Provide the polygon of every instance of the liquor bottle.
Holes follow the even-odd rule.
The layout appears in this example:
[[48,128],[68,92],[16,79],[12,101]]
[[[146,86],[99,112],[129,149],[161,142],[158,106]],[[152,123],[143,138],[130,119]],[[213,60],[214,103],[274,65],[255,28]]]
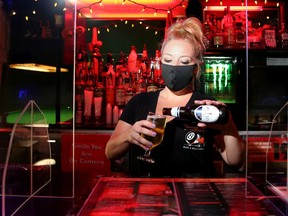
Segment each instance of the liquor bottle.
[[288,32],[284,32],[283,34],[282,32],[281,39],[281,45],[282,43],[281,47],[284,49],[288,49]]
[[113,106],[109,103],[107,103],[106,108],[106,127],[110,128],[111,126],[112,128],[112,117],[113,119],[112,115],[113,116],[112,112],[112,108]]
[[154,72],[154,66],[152,66],[150,76],[149,80],[148,78],[147,92],[157,91],[158,90],[158,86],[156,82],[155,83]]
[[104,101],[105,99],[105,89],[102,81],[102,77],[100,76],[99,75],[98,81],[94,89],[94,110],[95,122],[96,126],[102,125],[103,122],[102,118],[104,112],[105,114],[105,107],[106,101]]
[[116,104],[113,108],[112,115],[112,123],[113,127],[115,127],[119,119],[119,108]]
[[129,85],[125,92],[125,106],[129,101],[134,95],[133,85],[132,80],[132,73],[130,73],[129,84]]
[[103,84],[102,77],[103,76],[99,76],[98,81],[95,86],[94,91],[94,96],[97,97],[102,97],[102,99],[105,95],[105,88]]
[[92,85],[88,85],[84,90],[84,116],[86,123],[90,121],[92,116],[93,97],[94,93],[94,89]]
[[233,47],[235,43],[235,32],[234,25],[233,27],[229,27],[227,30],[227,47],[230,48],[228,47]]
[[106,63],[103,68],[103,72],[106,73],[107,73],[110,67],[111,64],[113,67],[113,58],[111,53],[107,53],[106,59]]
[[218,20],[217,19],[216,32],[214,35],[213,39],[213,43],[214,47],[218,48],[222,48],[224,44],[224,36],[221,29],[221,22],[222,21]]
[[212,24],[209,17],[209,13],[206,17],[206,19],[203,25],[203,32],[206,39],[206,46],[209,47],[211,46],[212,30]]
[[88,86],[92,86],[93,84],[94,79],[93,78],[94,69],[93,64],[91,64],[87,74],[87,78],[86,85]]
[[119,107],[121,108],[122,107],[125,105],[125,79],[123,79],[122,75],[120,75],[118,81],[118,85],[116,86],[115,95],[116,99],[115,97],[115,104]]
[[154,66],[154,75],[156,80],[158,80],[158,79],[161,75],[161,68],[160,55],[160,51],[158,50],[155,51]]
[[81,125],[83,121],[83,111],[84,95],[83,86],[79,84],[80,85],[76,85],[76,92],[75,96],[76,108],[77,108],[75,116],[75,122],[77,125]]
[[[116,85],[116,76],[114,68],[112,55],[111,53],[107,53],[107,61],[104,67],[103,72],[103,76],[107,76],[106,77],[110,76],[112,79],[112,83],[109,83],[114,86],[115,89]],[[107,83],[105,83],[106,85],[107,87]],[[107,82],[107,79],[106,80]]]
[[148,60],[148,55],[147,48],[146,44],[144,44],[142,52],[142,59],[144,60]]
[[94,46],[92,55],[91,56],[91,68],[94,68],[90,71],[92,71],[92,75],[94,84],[96,84],[98,82],[98,78],[101,73],[102,75],[102,58],[98,48],[95,46]]
[[115,63],[115,69],[116,79],[116,83],[118,83],[118,79],[119,79],[123,71],[126,71],[127,64],[125,59],[125,55],[121,50],[120,55],[120,57],[118,61],[118,62]]
[[204,105],[193,104],[195,105],[193,105],[189,107],[181,107],[165,108],[164,107],[162,111],[164,115],[168,115],[181,118],[187,119],[192,121],[195,122],[214,123],[223,124],[227,122],[229,114],[228,108],[225,106]]
[[146,83],[144,77],[143,79],[142,71],[141,67],[138,71],[137,76],[135,83],[135,94],[137,94],[142,92],[146,92],[147,91],[146,87]]
[[288,31],[285,31],[285,23],[281,23],[281,30],[279,32],[280,43],[281,45],[280,47],[284,49],[287,49],[288,47]]
[[242,23],[240,22],[236,22],[235,25],[235,39],[236,45],[240,47],[244,47],[245,46],[246,38],[246,34]]
[[137,60],[138,56],[136,52],[136,48],[135,46],[131,46],[130,53],[128,57],[128,70],[129,74],[130,72],[134,73],[137,72]]
[[81,75],[84,82],[86,83],[88,79],[89,68],[88,67],[89,64],[87,51],[83,49],[82,50],[83,65],[82,70],[82,75]]
[[76,71],[75,69],[76,75],[76,85],[80,84],[82,80],[82,71],[84,62],[82,50],[79,50],[77,54],[76,65]]
[[113,105],[114,107],[115,101],[115,86],[113,84],[113,79],[112,74],[108,74],[110,75],[106,76],[106,104],[110,103],[112,107]]
[[76,125],[82,125],[83,119],[83,112],[82,105],[81,103],[77,103],[77,108],[75,116],[75,121]]
[[227,8],[224,9],[224,16],[222,20],[221,21],[221,30],[223,31],[224,39],[224,45],[227,45],[229,47],[233,45],[234,43],[234,21],[233,17],[230,13],[230,8],[228,5]]
[[147,75],[148,69],[148,56],[146,44],[144,44],[143,48],[141,61],[140,66],[142,69],[142,73],[145,77]]

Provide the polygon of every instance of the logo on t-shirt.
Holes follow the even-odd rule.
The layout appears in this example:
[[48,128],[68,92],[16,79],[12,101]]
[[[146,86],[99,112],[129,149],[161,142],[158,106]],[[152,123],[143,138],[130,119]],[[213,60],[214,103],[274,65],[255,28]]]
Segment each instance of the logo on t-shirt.
[[205,144],[203,134],[198,131],[197,132],[193,131],[188,131],[185,136],[185,144],[183,146],[184,149],[197,150],[204,150]]

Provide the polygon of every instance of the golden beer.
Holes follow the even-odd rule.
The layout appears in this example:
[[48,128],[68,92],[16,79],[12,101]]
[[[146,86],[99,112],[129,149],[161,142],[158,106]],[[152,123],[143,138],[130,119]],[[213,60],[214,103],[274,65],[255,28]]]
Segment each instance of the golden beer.
[[156,131],[156,136],[154,137],[142,134],[142,138],[143,137],[154,144],[147,150],[145,152],[143,156],[137,156],[137,159],[147,162],[151,163],[155,163],[154,159],[151,158],[150,155],[152,149],[157,146],[162,142],[164,136],[164,132],[166,124],[166,116],[161,115],[149,112],[148,117],[147,115],[147,120],[154,123],[157,126],[151,130]]
[[157,146],[162,142],[164,136],[164,132],[166,124],[166,117],[161,115],[153,114],[154,115],[149,115],[147,116],[147,120],[152,122],[157,126],[153,129],[152,130],[156,132],[156,136],[154,137],[142,134],[143,137],[154,144],[153,145],[150,149],[152,149]]

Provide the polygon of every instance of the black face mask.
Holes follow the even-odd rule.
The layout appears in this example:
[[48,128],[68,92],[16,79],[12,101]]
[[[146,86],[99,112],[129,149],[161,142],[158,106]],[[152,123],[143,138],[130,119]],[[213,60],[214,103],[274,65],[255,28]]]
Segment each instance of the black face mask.
[[188,86],[191,82],[192,81],[194,68],[196,67],[196,64],[192,65],[179,66],[175,66],[164,64],[162,62],[162,74],[163,80],[164,80],[167,87],[172,91],[178,91],[183,89]]

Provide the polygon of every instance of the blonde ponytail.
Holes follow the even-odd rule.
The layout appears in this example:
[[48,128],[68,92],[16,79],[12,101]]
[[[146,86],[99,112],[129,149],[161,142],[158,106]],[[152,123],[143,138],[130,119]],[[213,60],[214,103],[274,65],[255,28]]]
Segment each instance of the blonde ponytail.
[[200,20],[195,17],[191,17],[186,19],[182,22],[177,22],[175,23],[168,29],[166,37],[163,43],[162,44],[162,52],[167,42],[168,42],[173,39],[179,39],[188,40],[193,46],[194,52],[198,67],[198,71],[197,76],[199,75],[199,71],[201,70],[202,59],[206,48],[205,45],[205,40],[204,35],[202,29],[202,25],[200,21]]

